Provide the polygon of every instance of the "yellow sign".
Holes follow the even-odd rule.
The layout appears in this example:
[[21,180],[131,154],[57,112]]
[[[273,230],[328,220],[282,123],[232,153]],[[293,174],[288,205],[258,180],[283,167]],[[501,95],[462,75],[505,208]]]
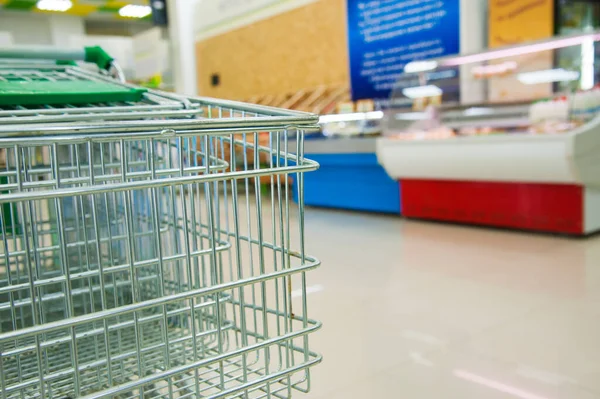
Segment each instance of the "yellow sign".
[[[539,40],[552,37],[554,32],[554,0],[489,0],[489,48],[514,45],[525,42]],[[524,85],[518,81],[514,73],[548,69],[552,68],[553,58],[552,50],[499,60],[498,64],[510,62],[516,65],[509,74],[494,76],[489,78],[489,101],[494,102],[505,102],[534,100],[552,95],[552,84],[543,84],[532,86]]]
[[489,0],[489,47],[492,48],[516,44],[529,41],[539,40],[553,36],[554,30],[554,0]]

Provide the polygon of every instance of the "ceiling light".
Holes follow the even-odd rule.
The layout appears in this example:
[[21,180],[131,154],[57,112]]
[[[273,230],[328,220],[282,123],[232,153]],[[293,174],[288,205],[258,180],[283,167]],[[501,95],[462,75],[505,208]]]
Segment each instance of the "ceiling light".
[[406,97],[413,98],[435,97],[443,94],[443,90],[438,87],[434,85],[427,85],[425,86],[410,87],[402,89],[402,92]]
[[589,90],[594,87],[595,79],[595,42],[591,39],[586,39],[581,46],[581,82],[580,86],[582,90]]
[[428,71],[436,69],[438,65],[437,61],[413,61],[405,65],[404,70],[405,73],[412,73]]
[[123,7],[119,10],[119,15],[123,17],[138,18],[142,18],[147,16],[152,13],[152,8],[149,6],[129,4]]
[[517,75],[517,79],[522,83],[530,85],[543,83],[560,82],[564,82],[573,81],[579,79],[580,74],[576,71],[570,71],[560,68],[554,69],[537,71],[531,72],[521,73]]
[[329,114],[320,116],[319,123],[323,124],[327,123],[344,122],[381,119],[384,116],[383,111],[370,111],[372,112],[361,113]]
[[489,50],[480,53],[456,56],[451,56],[438,61],[441,66],[455,66],[478,62],[487,61],[503,58],[517,56],[537,52],[553,50],[581,44],[590,39],[596,41],[600,41],[600,32],[594,32],[581,35],[568,36],[557,39],[552,39],[513,47]]
[[371,120],[380,119],[384,117],[384,115],[383,111],[372,111],[366,113],[366,118],[367,120]]
[[36,5],[37,8],[41,10],[47,11],[64,12],[70,9],[73,5],[71,0],[39,0]]

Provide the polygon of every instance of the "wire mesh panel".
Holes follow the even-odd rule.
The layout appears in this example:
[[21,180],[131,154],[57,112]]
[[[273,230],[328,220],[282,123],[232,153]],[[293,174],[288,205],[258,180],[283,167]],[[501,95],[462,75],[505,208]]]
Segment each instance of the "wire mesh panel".
[[[104,101],[93,96],[85,101],[73,102],[69,101],[49,104],[27,104],[11,103],[7,105],[0,104],[0,123],[5,124],[43,123],[56,122],[112,120],[174,118],[190,118],[199,115],[200,109],[185,98],[176,95],[150,90],[146,90],[139,99],[126,101]],[[84,85],[92,83],[101,84],[108,84],[114,87],[125,89],[140,90],[138,87],[118,82],[110,77],[95,73],[76,67],[67,66],[5,63],[0,60],[0,84],[10,82],[21,82],[37,84],[67,84]]]
[[[2,211],[0,215],[0,397],[5,398],[289,398],[293,392],[310,390],[309,367],[321,361],[310,349],[308,335],[321,325],[308,317],[306,299],[306,272],[317,267],[320,262],[304,253],[304,222],[302,197],[296,205],[288,194],[287,178],[293,175],[302,188],[304,172],[316,169],[317,164],[303,158],[303,134],[315,128],[313,116],[221,102],[216,104],[202,99],[194,100],[212,119],[199,121],[127,122],[55,127],[0,126],[0,148],[4,164],[0,170]],[[298,138],[290,149],[291,132]]]

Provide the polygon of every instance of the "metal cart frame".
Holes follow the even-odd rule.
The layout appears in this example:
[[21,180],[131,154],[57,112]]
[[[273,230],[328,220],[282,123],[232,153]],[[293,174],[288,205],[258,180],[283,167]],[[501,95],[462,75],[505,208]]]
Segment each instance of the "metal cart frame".
[[[322,359],[310,349],[308,336],[322,325],[308,316],[305,273],[319,266],[320,261],[305,254],[303,197],[294,205],[283,177],[294,176],[301,191],[304,173],[315,170],[319,165],[303,157],[303,135],[318,128],[316,115],[204,98],[188,99],[201,110],[203,119],[125,120],[116,121],[9,124],[0,124],[0,151],[4,153],[0,202],[6,211],[0,213],[0,398],[74,399],[79,398],[290,398],[293,392],[310,390],[310,368]],[[270,191],[260,190],[266,178]],[[289,146],[291,136],[296,137],[294,149]],[[268,133],[268,143],[257,138]]]

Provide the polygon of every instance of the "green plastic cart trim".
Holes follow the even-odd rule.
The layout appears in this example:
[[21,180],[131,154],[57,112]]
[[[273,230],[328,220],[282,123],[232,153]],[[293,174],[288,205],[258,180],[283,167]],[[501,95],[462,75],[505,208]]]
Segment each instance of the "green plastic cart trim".
[[108,70],[111,66],[113,58],[100,47],[98,46],[93,46],[84,48],[85,54],[85,61],[88,62],[95,63],[99,68]]
[[42,105],[77,104],[116,102],[139,102],[147,89],[143,88],[132,88],[107,82],[95,81],[38,81],[10,80],[8,81],[0,81],[0,105]]

